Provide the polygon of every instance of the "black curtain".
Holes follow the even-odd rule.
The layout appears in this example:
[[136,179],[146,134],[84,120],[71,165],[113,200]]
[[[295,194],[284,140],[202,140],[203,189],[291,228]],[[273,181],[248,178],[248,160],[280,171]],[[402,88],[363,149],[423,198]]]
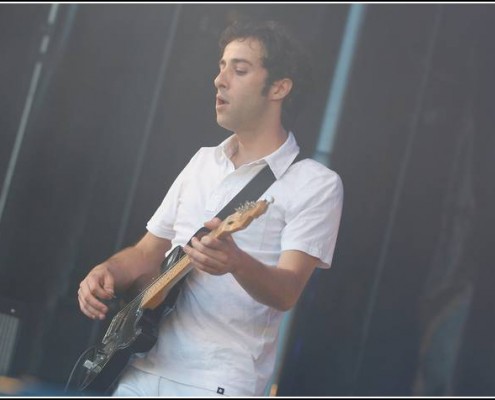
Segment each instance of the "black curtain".
[[[492,238],[494,191],[491,176],[494,153],[492,98],[494,58],[491,43],[494,11],[490,5],[368,4],[350,75],[330,166],[342,176],[345,190],[344,212],[332,269],[315,273],[295,310],[278,382],[278,395],[494,395],[493,376]],[[284,21],[301,39],[313,55],[317,85],[293,127],[304,155],[310,158],[316,146],[351,5],[347,4],[11,4],[0,5],[0,87],[0,181],[5,203],[0,215],[0,314],[15,308],[21,321],[10,376],[30,375],[48,383],[63,384],[79,354],[102,334],[106,324],[89,321],[80,313],[77,303],[78,284],[90,269],[122,247],[136,242],[145,231],[145,225],[179,171],[200,146],[214,146],[229,134],[215,124],[213,80],[218,70],[218,38],[223,28],[237,16]]]

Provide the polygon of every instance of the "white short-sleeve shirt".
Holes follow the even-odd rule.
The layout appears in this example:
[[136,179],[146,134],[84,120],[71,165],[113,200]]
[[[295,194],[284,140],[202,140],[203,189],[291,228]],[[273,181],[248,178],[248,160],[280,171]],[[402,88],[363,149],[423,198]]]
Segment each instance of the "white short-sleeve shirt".
[[[267,163],[277,179],[261,198],[271,196],[274,200],[265,213],[253,221],[247,228],[231,235],[239,247],[264,264],[275,268],[282,252],[286,250],[298,250],[320,259],[320,268],[329,268],[332,259],[342,211],[343,189],[340,177],[333,171],[313,160],[307,159],[291,165],[300,150],[291,131],[285,143],[269,156],[236,169],[230,159],[237,149],[236,135],[232,135],[218,146],[201,148],[192,158],[171,186],[162,203],[147,224],[147,228],[153,235],[172,240],[172,247],[185,245],[200,227],[218,213],[246,184]],[[252,299],[230,274],[215,276],[193,269],[187,276],[173,312],[161,321],[159,340],[144,358],[137,358],[133,363],[137,368],[184,383],[222,391],[225,395],[240,396],[262,395],[274,367],[279,325],[284,313]]]

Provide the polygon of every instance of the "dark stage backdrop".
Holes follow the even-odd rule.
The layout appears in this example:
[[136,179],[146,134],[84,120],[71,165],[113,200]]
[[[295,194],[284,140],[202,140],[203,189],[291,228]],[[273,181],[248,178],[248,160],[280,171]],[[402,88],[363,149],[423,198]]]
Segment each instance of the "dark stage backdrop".
[[[495,159],[493,93],[495,10],[491,5],[368,4],[365,8],[340,115],[330,164],[343,178],[345,193],[344,212],[332,269],[315,273],[294,313],[278,381],[279,396],[393,395],[495,395],[495,335],[493,253],[494,188],[492,174]],[[77,286],[88,270],[122,247],[136,242],[145,232],[145,225],[180,170],[200,146],[214,146],[229,134],[215,124],[213,80],[218,70],[217,40],[222,29],[237,16],[284,21],[302,39],[313,56],[317,87],[293,126],[304,154],[310,158],[315,152],[352,4],[28,4],[3,4],[0,13],[0,327],[15,320],[14,341],[8,341],[12,355],[0,375],[31,376],[50,384],[64,384],[78,355],[101,335],[104,326],[83,317],[77,306]]]

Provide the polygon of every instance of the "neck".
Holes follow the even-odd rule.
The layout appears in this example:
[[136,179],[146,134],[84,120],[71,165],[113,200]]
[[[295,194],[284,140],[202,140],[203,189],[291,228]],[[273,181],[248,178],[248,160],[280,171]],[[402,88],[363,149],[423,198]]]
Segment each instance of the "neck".
[[286,141],[288,134],[281,125],[276,128],[271,130],[243,132],[235,132],[238,142],[238,149],[231,159],[237,169],[240,166],[262,158],[274,152]]

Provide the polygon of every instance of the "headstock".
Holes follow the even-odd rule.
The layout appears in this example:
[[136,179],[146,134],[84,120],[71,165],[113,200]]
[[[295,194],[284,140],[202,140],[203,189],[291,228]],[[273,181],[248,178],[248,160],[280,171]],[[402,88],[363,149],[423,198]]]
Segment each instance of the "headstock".
[[265,213],[270,203],[273,203],[273,199],[268,200],[260,200],[256,202],[247,202],[236,209],[236,212],[227,217],[214,232],[215,236],[220,237],[226,234],[230,234],[246,228],[253,220]]

